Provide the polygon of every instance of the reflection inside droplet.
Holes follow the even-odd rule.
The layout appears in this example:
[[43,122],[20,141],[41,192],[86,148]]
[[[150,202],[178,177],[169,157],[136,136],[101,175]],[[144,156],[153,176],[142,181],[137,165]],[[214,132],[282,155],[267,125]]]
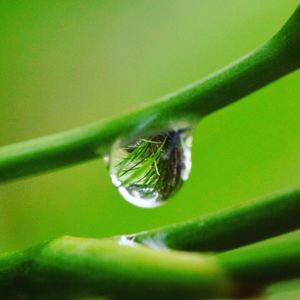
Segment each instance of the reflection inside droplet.
[[143,138],[128,144],[120,139],[116,141],[112,148],[109,158],[105,157],[108,162],[109,172],[113,183],[118,189],[121,195],[129,202],[139,207],[150,208],[158,206],[162,204],[180,188],[183,182],[188,179],[191,167],[191,146],[192,138],[190,129],[176,129]]

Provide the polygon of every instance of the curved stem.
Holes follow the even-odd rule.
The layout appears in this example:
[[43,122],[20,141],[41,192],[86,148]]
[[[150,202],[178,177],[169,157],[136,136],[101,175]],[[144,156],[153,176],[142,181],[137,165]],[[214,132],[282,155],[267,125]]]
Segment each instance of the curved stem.
[[0,151],[0,181],[5,181],[54,169],[98,157],[108,152],[111,145],[116,138],[123,136],[134,138],[153,130],[161,130],[165,127],[171,126],[173,122],[192,122],[236,101],[249,94],[300,67],[300,5],[295,12],[284,26],[273,38],[257,49],[234,63],[205,79],[190,85],[172,94],[168,95],[149,105],[144,107],[139,110],[109,121],[105,123],[96,123],[84,127],[22,143],[4,147]]
[[197,251],[224,251],[245,245],[300,228],[300,189],[295,189],[254,202],[251,202],[235,208],[221,211],[208,216],[186,222],[128,236],[130,239],[153,248],[168,248],[180,250]]

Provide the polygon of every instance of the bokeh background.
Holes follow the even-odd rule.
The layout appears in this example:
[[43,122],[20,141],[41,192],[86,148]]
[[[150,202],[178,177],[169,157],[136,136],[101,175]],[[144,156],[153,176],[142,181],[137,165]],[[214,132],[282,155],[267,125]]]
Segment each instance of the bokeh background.
[[[73,128],[123,113],[212,73],[261,44],[275,33],[292,13],[299,1],[295,0],[201,0],[141,0],[104,1],[94,0],[13,1],[0,0],[0,145],[5,145]],[[296,72],[254,93],[243,100],[212,115],[200,122],[194,131],[193,156],[193,166],[190,179],[176,195],[164,206],[153,209],[143,209],[135,207],[124,201],[110,182],[106,168],[100,159],[39,176],[8,183],[0,186],[0,251],[20,249],[41,241],[64,235],[99,237],[135,232],[184,220],[300,185],[300,73]]]

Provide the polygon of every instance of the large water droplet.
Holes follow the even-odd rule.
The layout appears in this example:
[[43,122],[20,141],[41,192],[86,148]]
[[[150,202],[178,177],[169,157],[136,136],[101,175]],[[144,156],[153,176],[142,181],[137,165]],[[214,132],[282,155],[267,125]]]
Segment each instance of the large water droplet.
[[118,189],[122,196],[129,202],[137,206],[147,208],[152,208],[162,204],[180,188],[184,180],[187,180],[191,169],[191,146],[192,138],[190,129],[176,129],[143,138],[131,143],[126,143],[120,139],[116,141],[112,148],[108,161],[109,172],[113,183]]

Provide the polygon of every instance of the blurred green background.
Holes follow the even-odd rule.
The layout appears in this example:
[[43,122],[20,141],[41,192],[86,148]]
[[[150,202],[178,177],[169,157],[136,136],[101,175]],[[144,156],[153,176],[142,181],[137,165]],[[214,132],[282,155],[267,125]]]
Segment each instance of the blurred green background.
[[[214,72],[262,43],[273,35],[292,13],[299,1],[295,0],[215,0],[107,1],[92,0],[82,1],[12,1],[0,0],[0,146],[57,132],[107,118],[125,112]],[[100,237],[134,232],[188,219],[298,185],[300,181],[300,72],[295,72],[202,121],[194,130],[193,165],[190,179],[176,196],[165,205],[155,209],[143,209],[135,207],[124,201],[110,182],[106,168],[100,159],[55,172],[0,185],[0,251],[14,250],[62,235]]]

